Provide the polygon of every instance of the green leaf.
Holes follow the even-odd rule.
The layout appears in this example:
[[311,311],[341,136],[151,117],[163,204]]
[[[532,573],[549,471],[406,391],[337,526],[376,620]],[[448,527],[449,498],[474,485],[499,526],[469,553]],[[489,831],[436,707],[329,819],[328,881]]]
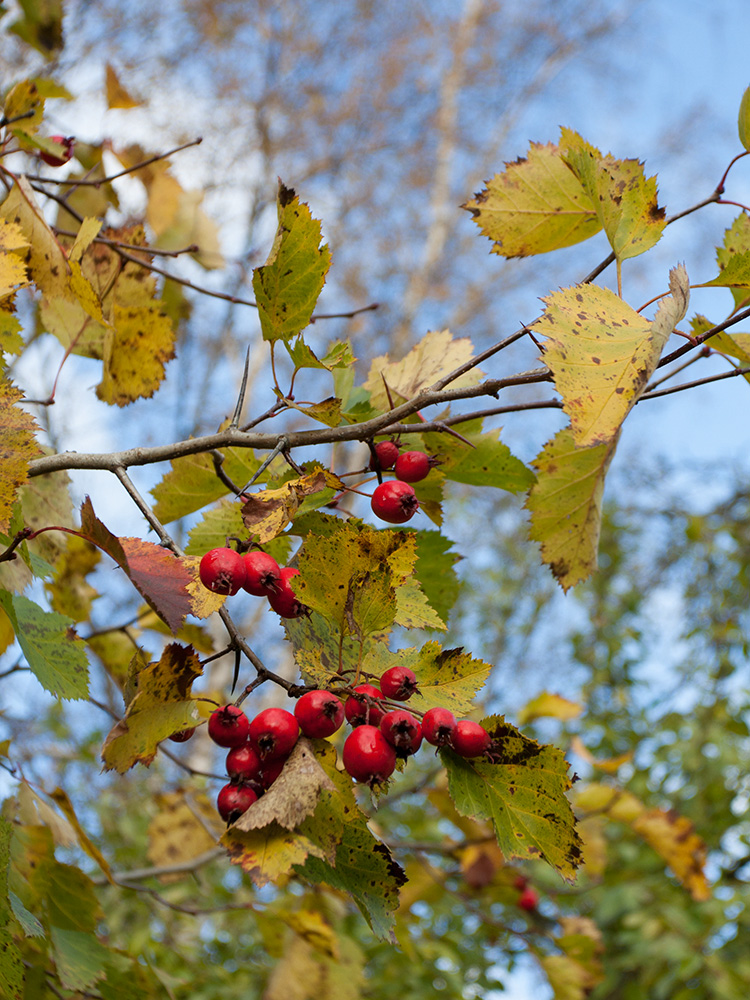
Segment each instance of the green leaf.
[[740,105],[738,119],[738,130],[740,141],[745,149],[750,152],[750,86],[743,93]]
[[279,224],[274,243],[266,264],[254,269],[253,286],[257,303],[263,338],[268,341],[287,340],[295,336],[308,325],[325,280],[332,259],[327,245],[320,246],[321,234],[320,222],[313,219],[307,206],[300,202],[293,189],[286,188],[280,181],[277,202]]
[[551,143],[544,145],[531,143],[527,157],[505,164],[505,172],[497,175],[487,182],[486,189],[462,206],[471,212],[482,233],[493,241],[492,251],[508,258],[523,257],[547,252],[576,244],[596,234],[602,228],[594,204],[581,183],[561,158],[559,148]]
[[610,155],[605,156],[574,132],[564,127],[561,131],[561,156],[581,183],[594,206],[602,226],[617,258],[622,260],[634,257],[647,251],[659,241],[666,223],[665,210],[657,205],[656,177],[646,178],[641,163],[635,159],[618,160]]
[[14,916],[20,923],[26,937],[45,937],[44,928],[37,918],[25,907],[17,895],[13,892],[9,892],[9,899],[11,908]]
[[332,371],[336,369],[350,369],[357,360],[353,354],[350,341],[337,341],[330,344],[327,353],[322,358],[318,358],[311,348],[304,341],[300,335],[294,342],[284,341],[284,346],[297,369],[306,368],[322,369]]
[[45,689],[59,698],[74,700],[85,699],[88,695],[88,664],[83,641],[76,636],[73,621],[65,616],[45,611],[32,601],[21,595],[12,595],[6,591],[0,591],[0,605],[12,623],[18,642],[30,668]]
[[430,641],[419,649],[404,650],[396,655],[401,664],[409,667],[416,673],[419,690],[409,701],[409,705],[423,712],[430,708],[441,706],[460,716],[471,712],[473,699],[486,682],[492,669],[490,665],[464,652],[463,648],[443,649],[437,641]]
[[750,287],[750,250],[725,257],[725,261],[718,276],[710,281],[699,284],[693,287],[734,287],[746,289]]
[[524,736],[501,717],[493,716],[481,721],[495,742],[494,762],[460,757],[450,750],[441,750],[441,757],[447,769],[449,792],[460,815],[492,821],[499,847],[507,858],[542,858],[568,881],[574,881],[577,869],[582,861],[582,844],[575,827],[575,820],[566,793],[572,785],[567,775],[568,765],[561,751],[554,746],[542,745]]
[[[228,494],[229,490],[217,475],[213,458],[207,454],[197,454],[173,460],[170,469],[151,491],[156,502],[154,511],[159,520],[165,524],[192,513]],[[250,449],[228,448],[222,452],[224,459],[221,468],[230,479],[241,490],[250,479],[260,465]]]
[[422,592],[420,584],[416,577],[412,577],[403,584],[397,588],[395,593],[397,605],[394,624],[408,628],[421,628],[446,630],[447,627],[438,614],[428,603],[426,595]]
[[538,477],[524,505],[531,513],[530,539],[541,544],[542,558],[564,590],[589,577],[596,567],[601,521],[602,501],[605,477],[616,448],[617,437],[609,442],[585,448],[576,447],[570,427],[563,429],[547,444],[534,462]]
[[105,965],[110,961],[110,952],[94,935],[82,931],[61,929],[53,926],[50,933],[57,972],[61,982],[67,989],[81,991],[88,989],[105,975]]
[[235,500],[223,499],[217,505],[206,512],[195,526],[190,531],[188,543],[185,550],[188,555],[202,555],[213,548],[226,546],[227,538],[232,536],[242,538],[246,538],[246,532],[241,513],[241,503]]
[[457,600],[459,589],[458,578],[453,567],[462,557],[451,550],[451,541],[437,531],[427,530],[415,531],[417,550],[417,561],[414,573],[429,603],[443,621],[447,621],[450,611]]
[[473,447],[449,435],[433,433],[423,435],[427,451],[440,461],[440,470],[447,479],[470,485],[495,487],[515,493],[526,490],[534,483],[534,473],[512,454],[508,446],[499,440],[499,429],[481,434],[464,435]]

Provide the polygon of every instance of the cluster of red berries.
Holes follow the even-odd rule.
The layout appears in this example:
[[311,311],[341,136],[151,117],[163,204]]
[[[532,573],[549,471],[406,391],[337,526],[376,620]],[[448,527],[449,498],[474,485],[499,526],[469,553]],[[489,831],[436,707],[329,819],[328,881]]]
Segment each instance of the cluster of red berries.
[[308,609],[297,598],[290,584],[290,579],[300,572],[294,567],[280,567],[271,556],[258,549],[243,553],[227,547],[211,549],[201,559],[199,573],[201,581],[206,588],[217,594],[234,595],[241,589],[255,596],[266,596],[272,609],[285,618],[296,618],[306,613]]
[[387,780],[394,772],[398,758],[407,759],[419,749],[423,740],[437,747],[448,746],[464,757],[478,757],[490,750],[492,741],[489,733],[478,724],[469,720],[458,720],[447,708],[435,707],[425,712],[420,722],[416,715],[402,709],[389,709],[387,701],[407,701],[417,690],[416,675],[408,667],[396,666],[385,671],[380,680],[380,687],[365,683],[357,686],[344,702],[334,693],[324,690],[309,690],[298,699],[293,713],[279,708],[264,709],[251,721],[239,707],[229,704],[216,709],[209,718],[208,733],[215,743],[229,749],[225,768],[231,781],[218,794],[217,809],[226,822],[233,822],[267,790],[280,773],[300,734],[314,739],[327,738],[337,732],[346,720],[353,728],[344,743],[342,757],[345,770],[357,781],[373,787]]
[[371,500],[371,508],[380,519],[389,523],[400,524],[410,520],[420,505],[411,484],[424,480],[436,463],[435,459],[420,451],[412,451],[400,452],[398,445],[393,440],[385,440],[374,445],[371,466],[374,471],[387,471],[393,469],[396,478],[379,484],[373,493]]

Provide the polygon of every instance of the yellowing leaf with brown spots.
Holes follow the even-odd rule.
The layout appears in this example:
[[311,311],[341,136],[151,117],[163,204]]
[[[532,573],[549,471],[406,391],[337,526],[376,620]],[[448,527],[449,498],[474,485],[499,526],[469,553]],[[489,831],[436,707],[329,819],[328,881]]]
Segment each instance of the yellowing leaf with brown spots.
[[540,544],[542,558],[565,591],[589,577],[596,567],[601,521],[602,498],[606,473],[615,451],[617,439],[587,448],[576,447],[570,427],[563,429],[549,442],[533,463],[538,479],[531,489],[525,505],[531,514],[530,538]]
[[[302,505],[305,499],[326,490],[340,490],[344,488],[343,482],[330,472],[319,468],[297,479],[288,481],[281,488],[260,491],[249,495],[242,508],[242,517],[245,527],[261,543],[269,541],[277,536],[288,525]],[[327,501],[321,496],[321,504]]]
[[192,683],[203,671],[196,652],[192,648],[173,643],[166,647],[159,661],[151,663],[137,673],[137,688],[123,718],[112,729],[106,739],[102,751],[105,770],[116,770],[122,774],[137,763],[150,764],[155,755],[158,744],[172,733],[189,728],[197,722],[198,714],[191,696]]
[[17,404],[23,397],[23,393],[5,378],[0,378],[0,531],[6,532],[9,527],[11,514],[18,488],[26,481],[29,462],[39,454],[39,448],[35,440],[36,425],[34,418]]
[[523,257],[547,252],[576,244],[596,234],[602,226],[591,198],[579,180],[564,162],[556,145],[531,143],[528,155],[505,165],[505,171],[486,182],[486,189],[462,206],[471,212],[482,233],[493,241],[492,251],[508,258]]
[[631,258],[647,251],[657,243],[666,224],[665,210],[657,205],[656,177],[646,178],[641,163],[633,159],[618,160],[610,155],[604,156],[572,130],[562,128],[561,133],[561,155],[589,197],[618,260]]
[[[9,90],[5,98],[3,112],[7,119],[19,118],[10,125],[11,130],[25,149],[33,148],[26,142],[27,138],[36,134],[43,120],[45,100],[35,80],[27,79],[18,82]],[[22,118],[17,117],[30,112],[29,116]]]
[[[156,805],[159,810],[149,824],[147,857],[155,867],[164,867],[188,862],[213,849],[221,832],[221,822],[216,811],[215,804],[199,792],[191,793],[182,789],[157,796]],[[185,877],[185,873],[160,876],[162,882],[175,881]],[[214,836],[210,831],[215,828]]]
[[[390,409],[385,384],[395,405],[412,398],[422,389],[428,387],[471,359],[473,355],[473,346],[469,338],[454,338],[448,329],[429,332],[400,361],[392,361],[388,354],[374,358],[364,388],[370,392],[372,406],[385,412]],[[473,368],[450,383],[451,388],[477,384],[484,374],[477,368]]]
[[489,664],[473,657],[461,648],[443,649],[437,641],[429,641],[419,649],[404,650],[394,655],[394,661],[413,670],[417,677],[418,691],[409,701],[409,705],[423,712],[433,707],[445,707],[458,716],[466,715],[473,707],[473,699],[486,683],[492,668]]
[[12,251],[23,251],[29,245],[19,225],[0,220],[0,298],[3,298],[20,288],[30,284],[26,268],[22,255]]
[[526,737],[501,717],[493,716],[481,721],[495,742],[494,762],[479,758],[465,759],[447,749],[440,752],[446,767],[450,793],[458,811],[463,815],[491,821],[501,850],[507,858],[537,858],[545,860],[567,881],[574,881],[582,858],[582,846],[571,807],[565,795],[571,786],[567,771],[569,766],[560,750],[550,745],[542,745]]
[[13,186],[7,197],[0,207],[0,216],[20,229],[28,245],[23,257],[33,281],[45,296],[71,300],[73,296],[69,281],[70,270],[66,256],[45,219],[28,180],[21,175]]
[[125,406],[137,399],[151,397],[159,387],[164,377],[166,364],[174,355],[174,332],[172,323],[156,302],[134,305],[115,305],[113,319],[114,331],[105,343],[105,365],[102,382],[97,388],[97,396],[107,403]]

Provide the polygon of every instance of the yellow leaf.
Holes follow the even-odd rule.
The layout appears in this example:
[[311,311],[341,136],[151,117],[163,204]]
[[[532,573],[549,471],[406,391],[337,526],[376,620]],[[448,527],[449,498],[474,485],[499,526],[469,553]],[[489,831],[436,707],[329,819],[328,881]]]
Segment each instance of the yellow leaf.
[[35,437],[36,424],[32,416],[17,405],[24,395],[8,380],[0,377],[0,458],[2,458],[2,477],[0,477],[0,531],[8,532],[13,505],[19,488],[26,480],[30,461],[40,453]]
[[296,935],[306,942],[315,950],[332,958],[338,958],[339,953],[338,942],[336,935],[329,923],[327,923],[322,914],[316,911],[304,910],[289,912],[284,912],[280,914],[281,919],[294,931]]
[[69,257],[70,260],[80,262],[84,253],[98,235],[103,223],[99,218],[87,217],[82,222],[74,242],[70,250]]
[[472,212],[475,221],[485,235],[494,241],[492,251],[507,258],[520,257],[543,253],[572,245],[587,239],[602,229],[594,204],[578,179],[561,158],[559,148],[551,143],[544,145],[531,143],[527,157],[505,165],[505,172],[497,175],[487,182],[486,189],[462,206]]
[[540,543],[543,559],[565,591],[589,577],[596,567],[601,520],[601,510],[605,476],[615,450],[617,439],[587,448],[576,448],[570,428],[563,428],[545,447],[533,464],[537,473],[537,481],[532,488],[525,505],[531,513],[531,539]]
[[750,151],[750,86],[744,92],[741,100],[738,118],[738,132],[740,140],[745,150]]
[[101,384],[97,388],[97,396],[107,403],[124,406],[140,398],[149,398],[155,393],[164,377],[166,362],[174,357],[174,331],[171,321],[155,301],[132,305],[121,305],[115,302],[113,320],[114,329],[105,341],[104,371]]
[[196,725],[197,713],[191,695],[191,684],[203,671],[195,650],[173,643],[166,647],[159,661],[151,663],[137,673],[137,686],[123,718],[112,729],[106,739],[101,753],[106,770],[116,770],[122,774],[137,763],[150,764],[156,753],[157,745],[172,733]]
[[29,280],[23,257],[12,251],[23,250],[29,245],[19,225],[0,220],[0,298],[3,298],[16,290],[29,284]]
[[571,742],[571,747],[574,752],[592,766],[607,773],[613,774],[617,772],[622,765],[631,761],[633,757],[633,751],[624,753],[613,758],[605,759],[595,759],[582,742],[578,736],[574,736]]
[[[221,831],[215,807],[204,794],[192,794],[188,803],[187,794],[182,790],[158,795],[156,802],[159,811],[149,824],[148,833],[149,843],[147,855],[152,864],[158,868],[188,862],[215,847]],[[161,881],[168,882],[184,878],[183,874],[161,875]],[[214,836],[208,831],[215,827]]]
[[187,589],[190,599],[190,613],[201,620],[207,618],[223,606],[227,595],[216,594],[204,586],[200,580],[199,573],[200,557],[186,556],[181,561],[191,575],[192,579],[187,585]]
[[28,148],[23,141],[25,135],[35,135],[42,123],[44,110],[44,99],[35,80],[23,80],[13,86],[7,94],[4,104],[4,116],[10,120],[31,111],[31,116],[12,122],[11,129],[24,147]]
[[79,845],[100,867],[110,882],[112,881],[110,867],[106,859],[86,833],[76,815],[67,793],[63,789],[58,787],[53,792],[49,793],[50,797],[61,810],[75,831]]
[[184,190],[177,180],[165,171],[156,174],[148,187],[149,196],[146,217],[157,239],[172,225],[178,210]]
[[69,281],[70,270],[66,256],[46,221],[29,182],[25,177],[20,176],[0,208],[0,216],[18,226],[27,242],[28,246],[23,258],[27,264],[33,281],[45,296],[72,299]]
[[231,863],[239,864],[258,886],[276,882],[291,871],[294,865],[303,864],[309,855],[323,858],[325,851],[299,830],[289,831],[275,822],[258,830],[238,831],[233,828],[222,837],[221,844],[226,847]]
[[645,178],[642,164],[635,159],[618,160],[610,155],[603,157],[599,150],[592,146],[571,130],[563,128],[561,140],[562,157],[583,186],[593,204],[610,243],[619,260],[631,258],[648,250],[659,240],[666,224],[665,211],[657,205],[656,178]]
[[[469,338],[454,339],[449,330],[428,332],[418,344],[400,361],[391,361],[389,355],[377,356],[372,362],[367,380],[363,385],[371,394],[372,405],[383,412],[390,409],[385,385],[387,385],[395,405],[412,398],[422,389],[430,386],[435,382],[471,359],[473,355],[473,346]],[[484,374],[477,368],[473,368],[450,383],[451,389],[478,383]]]
[[707,851],[706,845],[696,832],[691,821],[684,816],[680,816],[670,810],[652,809],[645,811],[632,822],[633,829],[643,837],[660,855],[667,863],[676,877],[690,893],[695,901],[709,900],[711,894],[704,871]]
[[551,692],[544,691],[528,702],[518,713],[518,724],[522,725],[539,717],[548,717],[566,720],[577,718],[583,711],[582,705]]
[[[224,259],[220,248],[218,228],[201,207],[204,195],[202,191],[197,190],[181,191],[176,206],[168,225],[164,225],[154,245],[163,250],[182,250],[189,246],[198,247],[192,254],[193,259],[206,269],[216,269],[224,266]],[[159,179],[165,175],[159,175],[150,190],[149,206]]]
[[110,109],[116,108],[129,109],[135,107],[141,106],[143,102],[135,98],[123,87],[115,70],[110,63],[106,63],[106,88],[107,104]]
[[345,489],[343,482],[330,472],[318,468],[304,476],[286,483],[280,488],[260,491],[248,496],[241,510],[244,525],[251,534],[255,535],[260,543],[269,541],[277,536],[295,516],[305,498],[328,488],[339,490]]

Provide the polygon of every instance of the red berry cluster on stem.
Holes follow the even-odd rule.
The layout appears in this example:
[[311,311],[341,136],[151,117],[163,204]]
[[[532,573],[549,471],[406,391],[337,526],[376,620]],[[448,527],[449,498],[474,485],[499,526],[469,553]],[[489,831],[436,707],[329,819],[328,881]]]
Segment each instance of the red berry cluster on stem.
[[273,557],[257,548],[241,554],[228,546],[210,550],[201,559],[199,573],[202,584],[212,592],[232,596],[242,589],[255,596],[266,597],[272,609],[285,618],[296,618],[307,613],[308,609],[296,596],[289,581],[300,572],[292,567],[281,568]]

